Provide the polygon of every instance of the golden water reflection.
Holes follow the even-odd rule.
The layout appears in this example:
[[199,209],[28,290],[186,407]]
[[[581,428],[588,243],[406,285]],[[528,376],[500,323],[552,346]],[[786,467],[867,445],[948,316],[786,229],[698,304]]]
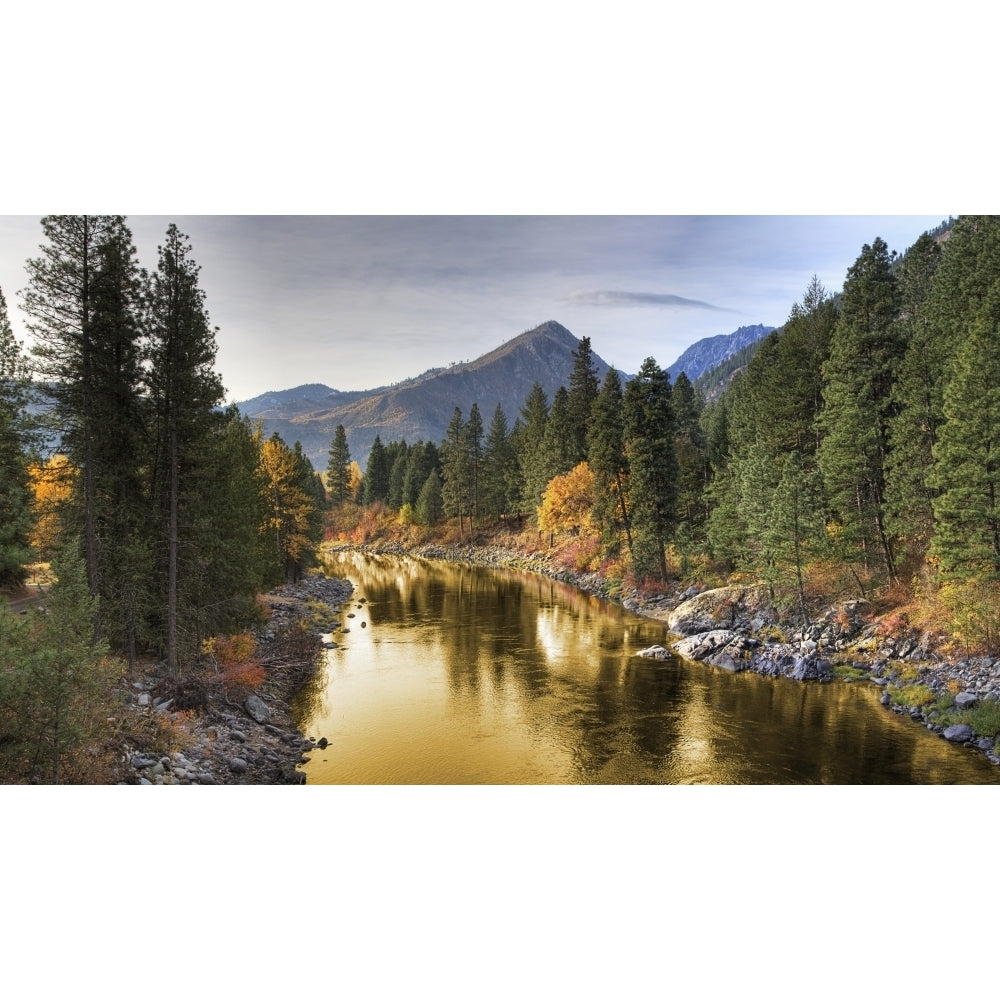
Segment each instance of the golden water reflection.
[[330,741],[305,767],[310,784],[643,783],[956,783],[1000,781],[997,770],[976,753],[954,748],[915,724],[880,708],[877,689],[867,684],[804,684],[740,675],[681,661],[659,662],[636,657],[637,650],[666,639],[664,626],[537,575],[414,559],[346,553],[333,558],[326,571],[352,579],[356,594],[342,610],[342,630],[331,635],[342,647],[327,652],[325,666],[295,704],[299,725],[307,734]]

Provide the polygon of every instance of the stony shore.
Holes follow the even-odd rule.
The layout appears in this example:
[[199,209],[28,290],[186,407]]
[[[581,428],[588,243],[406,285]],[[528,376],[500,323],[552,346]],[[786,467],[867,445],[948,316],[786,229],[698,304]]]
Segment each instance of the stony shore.
[[185,712],[178,704],[176,690],[158,668],[128,679],[125,697],[126,710],[136,714],[138,722],[153,722],[161,730],[169,728],[179,746],[168,753],[158,753],[126,743],[122,749],[121,782],[153,785],[188,784],[217,785],[280,784],[305,784],[305,775],[299,768],[312,750],[325,744],[308,739],[294,726],[291,703],[294,694],[314,674],[324,635],[340,627],[339,610],[352,596],[349,582],[320,575],[307,576],[299,583],[278,588],[267,595],[272,617],[257,632],[257,650],[267,677],[255,694],[231,703],[216,697],[198,712]]
[[889,629],[886,622],[875,619],[866,600],[851,600],[829,608],[804,628],[782,626],[762,587],[729,587],[699,592],[696,588],[646,594],[596,573],[566,570],[541,552],[530,553],[497,545],[425,545],[409,548],[395,542],[360,546],[331,546],[330,550],[359,548],[376,554],[398,554],[538,573],[621,605],[629,610],[665,623],[665,645],[644,650],[640,655],[667,658],[671,653],[734,672],[745,671],[793,680],[869,682],[882,688],[881,704],[898,714],[905,715],[951,742],[979,749],[995,764],[1000,764],[1000,737],[975,730],[976,710],[1000,707],[1000,659],[988,656],[961,657],[943,652],[944,638],[905,628]]

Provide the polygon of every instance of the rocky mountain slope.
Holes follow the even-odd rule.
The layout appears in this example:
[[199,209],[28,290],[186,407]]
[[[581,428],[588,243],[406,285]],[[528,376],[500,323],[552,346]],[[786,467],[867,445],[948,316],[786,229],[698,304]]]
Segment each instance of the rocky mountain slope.
[[[487,428],[497,404],[501,405],[511,426],[536,381],[543,386],[550,403],[559,387],[568,384],[578,339],[558,322],[549,321],[518,336],[475,360],[428,372],[404,382],[363,392],[341,393],[319,383],[264,395],[237,405],[246,416],[263,419],[265,435],[277,431],[288,444],[298,440],[318,471],[324,470],[337,424],[345,426],[351,456],[364,468],[376,434],[385,443],[395,440],[441,442],[457,405],[466,419],[473,403],[477,404]],[[609,365],[594,354],[599,380],[603,380]]]
[[775,328],[756,324],[749,326],[744,326],[729,334],[705,338],[688,347],[681,355],[667,370],[673,383],[682,371],[692,383],[701,375],[747,346],[760,340]]

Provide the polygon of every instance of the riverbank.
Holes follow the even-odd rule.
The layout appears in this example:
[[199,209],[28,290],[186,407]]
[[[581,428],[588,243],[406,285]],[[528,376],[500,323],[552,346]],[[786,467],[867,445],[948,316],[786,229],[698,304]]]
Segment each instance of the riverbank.
[[294,695],[315,673],[324,635],[339,627],[338,612],[353,592],[350,582],[313,573],[298,583],[279,587],[264,597],[269,620],[255,631],[256,650],[265,678],[253,693],[241,698],[225,698],[215,687],[198,709],[184,708],[184,690],[164,675],[160,666],[154,664],[123,682],[122,703],[129,718],[120,752],[119,783],[162,785],[233,785],[305,784],[305,775],[298,767],[319,744],[304,736],[294,725],[292,707]]
[[882,689],[881,704],[955,744],[976,748],[995,764],[1000,764],[1000,658],[985,656],[960,657],[946,651],[944,637],[918,632],[891,616],[879,618],[866,600],[849,600],[826,609],[803,628],[782,623],[762,587],[692,588],[645,592],[597,573],[569,570],[543,552],[529,552],[501,545],[425,544],[407,547],[397,541],[363,545],[339,544],[325,546],[326,552],[362,550],[376,554],[403,555],[539,573],[664,624],[664,645],[642,651],[647,656],[667,658],[671,653],[733,672],[745,671],[798,681],[873,683]]

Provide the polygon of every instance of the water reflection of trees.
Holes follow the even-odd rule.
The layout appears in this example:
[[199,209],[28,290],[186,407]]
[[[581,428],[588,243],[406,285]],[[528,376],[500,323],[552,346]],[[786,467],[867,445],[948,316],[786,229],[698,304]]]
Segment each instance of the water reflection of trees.
[[423,629],[413,652],[440,660],[450,695],[484,710],[487,702],[507,707],[543,744],[558,744],[573,761],[577,780],[849,783],[972,780],[966,760],[912,724],[879,709],[874,691],[857,685],[800,683],[725,672],[704,665],[644,660],[632,655],[644,646],[664,640],[664,628],[544,577],[400,557],[362,557],[327,569],[335,575],[350,575],[356,580],[373,628]]

